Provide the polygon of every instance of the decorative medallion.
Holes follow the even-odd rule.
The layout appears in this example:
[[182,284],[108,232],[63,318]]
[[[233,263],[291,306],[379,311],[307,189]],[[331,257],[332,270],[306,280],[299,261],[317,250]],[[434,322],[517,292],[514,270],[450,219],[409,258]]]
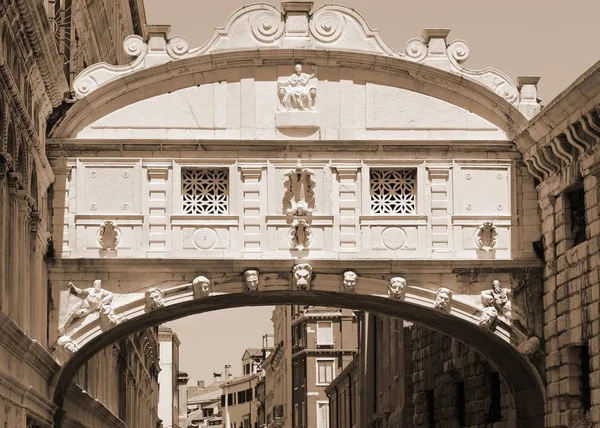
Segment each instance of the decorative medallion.
[[493,250],[497,243],[497,229],[494,224],[490,221],[486,221],[480,226],[476,229],[475,236],[475,243],[478,249],[488,252]]
[[382,233],[382,242],[385,247],[391,250],[397,250],[403,248],[406,242],[406,235],[405,231],[401,228],[397,227],[389,227],[384,229]]
[[193,241],[197,248],[206,250],[212,248],[216,244],[217,238],[217,233],[214,229],[210,228],[202,227],[204,228],[199,228],[194,232],[193,237]]

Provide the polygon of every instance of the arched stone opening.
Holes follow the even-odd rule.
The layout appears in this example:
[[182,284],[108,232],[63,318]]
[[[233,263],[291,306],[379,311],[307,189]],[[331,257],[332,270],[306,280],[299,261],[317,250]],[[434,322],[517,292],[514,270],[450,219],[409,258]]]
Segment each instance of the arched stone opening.
[[105,347],[133,333],[169,321],[195,314],[236,307],[287,304],[300,304],[351,308],[415,322],[453,337],[474,349],[490,361],[505,380],[514,398],[517,416],[516,427],[542,426],[545,402],[542,382],[536,370],[526,357],[510,342],[512,335],[519,333],[510,329],[493,333],[476,325],[477,316],[469,313],[468,307],[455,301],[452,314],[431,307],[435,298],[421,299],[421,304],[417,303],[418,297],[408,291],[404,301],[381,295],[372,295],[327,291],[305,290],[266,291],[224,294],[217,294],[202,298],[186,299],[181,292],[190,286],[180,286],[179,293],[174,289],[164,291],[165,305],[155,310],[142,310],[141,300],[136,304],[137,312],[132,302],[125,310],[131,317],[134,313],[147,312],[142,315],[132,317],[105,331],[88,336],[83,346],[73,354],[56,375],[54,401],[57,406],[56,427],[61,427],[62,407],[67,389],[78,370],[96,353]]

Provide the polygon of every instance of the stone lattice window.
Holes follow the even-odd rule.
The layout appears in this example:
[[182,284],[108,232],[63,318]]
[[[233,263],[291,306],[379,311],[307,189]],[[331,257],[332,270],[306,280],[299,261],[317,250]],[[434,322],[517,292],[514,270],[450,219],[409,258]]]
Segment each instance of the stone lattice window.
[[188,169],[182,171],[183,212],[186,214],[227,214],[228,210],[229,193],[228,178],[228,170],[224,169]]
[[416,210],[416,169],[370,169],[370,187],[371,209],[371,214],[414,214]]

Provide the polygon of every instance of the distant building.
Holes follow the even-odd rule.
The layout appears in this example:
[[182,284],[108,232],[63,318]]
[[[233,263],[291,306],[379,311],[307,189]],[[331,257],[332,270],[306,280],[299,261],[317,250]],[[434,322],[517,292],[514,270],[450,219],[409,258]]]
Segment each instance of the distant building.
[[179,371],[179,350],[180,342],[176,334],[168,327],[160,325],[158,335],[161,371],[158,376],[159,388],[158,415],[162,420],[163,428],[184,428],[180,423],[179,411],[180,403],[180,386],[187,384],[188,379],[187,374]]
[[[292,355],[291,359],[292,387],[291,393],[292,413],[291,427],[329,428],[329,399],[324,390],[353,360],[358,348],[358,321],[352,310],[317,306],[293,306],[291,316]],[[277,331],[275,337],[281,334]]]
[[213,383],[205,387],[204,381],[198,381],[197,386],[189,386],[186,388],[187,396],[187,411],[185,428],[193,427],[194,428],[218,427],[222,426],[221,407],[221,402],[222,386],[225,382],[222,378],[220,373],[214,373]]

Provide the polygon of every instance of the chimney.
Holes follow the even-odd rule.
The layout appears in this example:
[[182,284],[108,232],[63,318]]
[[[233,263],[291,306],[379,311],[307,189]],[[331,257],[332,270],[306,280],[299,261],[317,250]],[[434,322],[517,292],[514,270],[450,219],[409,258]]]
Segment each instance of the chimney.
[[217,383],[215,382],[220,382],[222,377],[221,373],[213,373],[214,382]]
[[205,389],[205,384],[204,380],[198,380],[197,383],[197,387],[201,389]]
[[225,381],[230,381],[232,376],[230,370],[231,372],[231,365],[225,365]]

